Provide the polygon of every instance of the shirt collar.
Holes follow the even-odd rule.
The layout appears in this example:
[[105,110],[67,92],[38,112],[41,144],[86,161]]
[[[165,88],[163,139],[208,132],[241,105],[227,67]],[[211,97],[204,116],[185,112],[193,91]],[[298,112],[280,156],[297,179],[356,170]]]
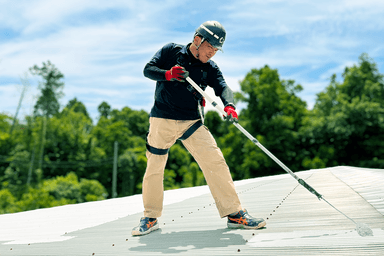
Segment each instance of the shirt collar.
[[193,53],[189,53],[188,49],[192,43],[190,43],[188,44],[183,46],[181,50],[179,51],[183,54],[188,56],[192,62],[197,63],[202,65],[206,65],[210,63],[211,63],[211,61],[210,59],[207,63],[203,63],[197,59],[191,54]]
[[192,44],[190,43],[188,44],[183,46],[181,50],[179,51],[183,54],[189,55],[188,54],[188,47]]

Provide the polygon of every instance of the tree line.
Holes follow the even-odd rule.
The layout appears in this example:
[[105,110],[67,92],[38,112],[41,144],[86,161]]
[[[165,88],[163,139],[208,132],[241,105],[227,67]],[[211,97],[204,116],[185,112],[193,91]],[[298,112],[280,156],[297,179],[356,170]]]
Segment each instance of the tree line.
[[[75,203],[106,199],[112,196],[112,171],[114,151],[114,141],[118,142],[118,162],[117,193],[119,197],[141,193],[142,179],[146,166],[146,136],[149,126],[149,114],[143,110],[134,110],[128,107],[113,110],[107,102],[102,102],[98,107],[99,117],[95,126],[83,103],[74,98],[61,108],[59,102],[64,85],[64,75],[49,61],[40,67],[36,65],[30,68],[30,73],[41,78],[39,86],[41,93],[34,107],[34,114],[21,120],[5,114],[0,114],[0,214]],[[374,168],[384,168],[384,82],[375,62],[366,54],[361,54],[357,64],[345,68],[340,80],[334,75],[330,76],[329,84],[323,91],[319,92],[313,109],[309,110],[306,103],[297,94],[304,89],[293,80],[284,80],[279,77],[278,70],[267,66],[250,70],[240,82],[240,91],[235,93],[236,103],[244,102],[246,107],[239,112],[240,124],[293,171],[344,165]],[[280,174],[285,172],[231,124],[227,122],[215,111],[208,111],[205,117],[205,124],[214,136],[228,163],[234,180]],[[164,176],[164,188],[169,189],[205,185],[204,177],[197,164],[181,143],[177,142],[170,150]]]

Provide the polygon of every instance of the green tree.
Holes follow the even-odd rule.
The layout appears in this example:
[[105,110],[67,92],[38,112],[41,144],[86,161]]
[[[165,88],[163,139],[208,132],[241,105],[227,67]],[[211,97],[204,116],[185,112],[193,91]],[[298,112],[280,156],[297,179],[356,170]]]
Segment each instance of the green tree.
[[205,121],[204,123],[207,128],[208,128],[215,139],[219,138],[227,133],[228,133],[228,124],[227,122],[223,122],[223,118],[220,116],[218,112],[214,111],[208,111],[205,115]]
[[146,133],[148,132],[149,126],[149,117],[148,113],[143,110],[138,111],[136,110],[132,110],[132,109],[128,107],[124,107],[121,111],[116,110],[112,110],[110,114],[111,118],[113,122],[123,121],[127,128],[131,131],[133,136],[138,136],[144,139],[146,139]]
[[12,192],[15,196],[19,196],[25,192],[28,175],[29,159],[30,155],[28,151],[23,150],[22,146],[20,144],[15,152],[10,154],[13,156],[8,159],[12,161],[6,169],[3,176],[0,178],[1,182],[1,187],[7,189]]
[[[16,127],[13,132],[13,136],[9,136],[9,134],[0,132],[0,180],[8,180],[4,176],[10,177],[10,173],[14,173],[23,177],[17,182],[21,182],[21,180],[28,182],[36,182],[37,177],[32,169],[30,172],[31,160],[31,152],[33,156],[34,148],[34,144],[36,137],[33,131],[34,120],[28,116],[25,118],[25,122],[19,123]],[[5,126],[9,125],[7,118],[2,120],[1,115],[0,114],[0,126]],[[7,174],[5,173],[7,169]],[[15,184],[11,182],[10,184]]]
[[9,213],[13,213],[19,211],[19,209],[16,205],[16,199],[11,192],[7,189],[3,189],[1,190],[0,191],[0,214]]
[[58,176],[51,179],[45,180],[35,187],[28,186],[24,194],[16,196],[8,189],[4,189],[0,190],[0,213],[10,213],[51,207],[70,204],[101,200],[105,199],[108,195],[106,189],[97,180],[80,179],[80,181],[75,173],[71,172],[64,176]]
[[111,106],[106,102],[104,101],[98,106],[98,110],[101,118],[102,117],[108,118],[110,114],[111,110]]
[[[125,106],[122,110],[113,109],[108,117],[100,116],[97,125],[93,128],[92,133],[96,147],[101,149],[104,153],[104,159],[114,155],[114,142],[118,141],[118,155],[120,156],[124,154],[126,150],[131,149],[133,150],[139,159],[140,167],[143,162],[142,156],[142,151],[145,150],[145,145],[146,133],[149,128],[149,114],[142,110],[140,111],[133,110]],[[111,194],[112,164],[111,166],[97,169],[99,176],[98,178]],[[124,183],[130,178],[128,167],[123,167],[124,178],[119,180],[117,186],[120,188],[124,186],[124,190],[118,189],[123,195],[131,192],[125,188],[128,185]],[[122,159],[120,162],[128,166],[135,165],[135,160],[130,156],[126,156],[130,159]],[[140,170],[135,176],[134,180],[141,180],[143,174]],[[133,190],[136,192],[141,189],[140,184]]]
[[118,180],[121,182],[118,184],[119,196],[127,196],[139,193],[141,193],[142,184],[142,179],[145,172],[147,162],[146,155],[145,156],[146,150],[145,145],[143,145],[133,148],[128,148],[123,154],[119,156],[118,175]]
[[[10,134],[7,132],[10,130],[11,126],[10,121],[11,123],[11,117],[8,116],[8,115],[0,113],[0,155],[7,155],[10,149],[10,142],[11,144],[10,138]],[[1,176],[1,171],[0,174]]]
[[62,89],[65,83],[61,80],[65,77],[48,59],[47,63],[43,62],[43,66],[39,67],[35,65],[29,69],[32,75],[36,75],[41,76],[42,80],[39,84],[39,89],[41,90],[41,94],[36,103],[34,107],[34,114],[37,116],[44,116],[48,117],[57,114],[59,111],[60,105],[58,99],[63,96]]
[[81,113],[87,118],[91,120],[91,119],[87,110],[84,104],[80,101],[78,101],[76,97],[75,98],[69,101],[65,108],[73,110],[75,112]]
[[181,187],[190,187],[206,185],[207,184],[204,176],[197,163],[193,161],[189,164],[188,171],[184,174],[182,184],[181,182]]
[[181,188],[184,177],[189,171],[189,166],[191,162],[191,156],[185,148],[181,144],[181,142],[176,142],[170,149],[164,175],[164,190],[179,188]]
[[[252,69],[240,83],[241,92],[235,94],[236,99],[247,104],[247,107],[242,110],[239,117],[241,124],[278,158],[289,166],[295,171],[302,167],[297,163],[298,155],[298,151],[301,147],[298,137],[298,131],[301,125],[303,117],[307,116],[306,103],[297,96],[296,94],[302,90],[302,85],[296,85],[293,80],[281,80],[276,69],[270,69],[267,65],[260,69]],[[282,173],[285,172],[268,157],[264,154],[249,141],[244,140],[245,136],[241,134],[232,127],[229,128],[230,133],[226,135],[220,140],[222,144],[231,146],[223,150],[231,169],[238,177],[243,178]]]
[[41,94],[36,103],[34,107],[34,116],[41,116],[42,127],[41,132],[39,165],[39,169],[42,169],[45,141],[46,131],[46,127],[47,119],[52,116],[59,112],[60,105],[58,99],[63,95],[62,90],[64,83],[62,80],[65,76],[49,61],[46,63],[43,62],[43,66],[38,68],[37,64],[30,68],[30,72],[34,75],[41,76],[42,80],[39,84],[39,89],[41,90]]
[[76,171],[81,177],[94,178],[98,177],[90,177],[86,170],[87,163],[71,164],[65,164],[68,162],[75,162],[93,160],[98,161],[100,157],[104,156],[104,153],[97,149],[92,143],[92,120],[81,111],[76,111],[74,107],[68,108],[66,106],[60,114],[52,117],[47,128],[45,155],[45,164],[51,167],[45,169],[45,177],[54,177],[58,175],[65,175],[67,172]]
[[70,172],[65,176],[58,176],[52,179],[44,181],[42,187],[52,195],[57,200],[66,199],[78,203],[89,201],[93,201],[105,199],[107,195],[105,188],[98,182],[94,180],[81,179],[79,183],[78,176],[74,172]]
[[383,75],[379,73],[375,62],[366,54],[362,54],[359,58],[358,64],[351,67],[346,67],[342,75],[344,81],[340,82],[336,82],[336,75],[332,75],[330,84],[323,92],[319,93],[313,110],[310,116],[304,123],[302,130],[303,137],[307,145],[311,150],[306,159],[306,164],[311,165],[313,161],[322,162],[320,166],[345,165],[384,168],[384,162],[383,156],[384,152],[384,86]]

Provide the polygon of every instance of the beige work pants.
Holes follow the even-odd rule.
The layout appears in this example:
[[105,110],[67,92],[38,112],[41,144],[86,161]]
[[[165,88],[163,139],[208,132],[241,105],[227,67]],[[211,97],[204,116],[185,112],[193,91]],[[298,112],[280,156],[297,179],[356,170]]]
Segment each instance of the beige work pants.
[[[230,214],[238,211],[242,209],[239,199],[237,195],[231,175],[222,153],[211,134],[205,126],[200,126],[188,139],[181,141],[194,158],[202,170],[215,202],[220,215],[222,218]],[[147,168],[143,180],[143,189],[144,217],[157,218],[161,216],[163,207],[163,185],[164,171],[169,154],[163,155],[159,155],[153,154],[147,151]],[[185,131],[198,120],[175,120],[150,117],[150,127],[148,137],[148,144],[153,147],[160,149],[165,149],[170,148]]]

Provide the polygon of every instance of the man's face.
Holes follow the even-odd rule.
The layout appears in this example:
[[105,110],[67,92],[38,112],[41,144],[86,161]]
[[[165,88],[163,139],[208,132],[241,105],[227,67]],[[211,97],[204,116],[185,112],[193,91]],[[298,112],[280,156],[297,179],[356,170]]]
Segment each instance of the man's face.
[[[215,55],[218,50],[218,49],[213,47],[208,41],[205,41],[200,45],[199,50],[199,57],[198,57],[201,62],[205,63],[209,60]],[[199,38],[200,40],[202,39],[200,38]]]

